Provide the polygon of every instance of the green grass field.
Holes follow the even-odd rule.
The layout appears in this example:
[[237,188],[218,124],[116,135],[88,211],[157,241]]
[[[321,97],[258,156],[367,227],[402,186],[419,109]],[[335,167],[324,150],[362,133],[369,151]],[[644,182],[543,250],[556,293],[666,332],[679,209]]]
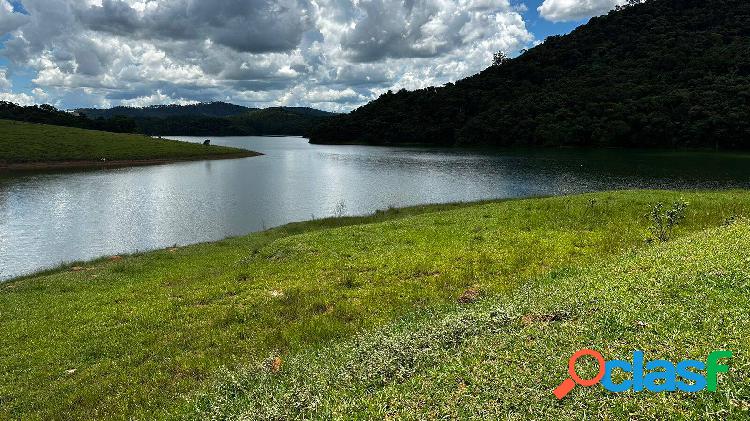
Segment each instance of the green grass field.
[[[665,413],[672,417],[746,416],[748,408],[748,281],[750,230],[743,221],[723,228],[727,221],[750,215],[750,193],[744,191],[691,193],[634,191],[465,205],[429,206],[382,212],[369,217],[334,219],[295,224],[240,238],[135,256],[84,263],[0,285],[0,418],[124,418],[203,417],[336,418],[352,413],[362,417],[499,416],[511,419],[584,417],[612,419],[628,414],[645,419]],[[597,347],[607,358],[624,357],[635,348],[645,349],[650,357],[701,357],[714,346],[736,350],[732,374],[722,379],[720,393],[691,395],[611,395],[596,388],[576,390],[569,399],[557,404],[549,391],[564,379],[567,357],[583,346]],[[646,243],[648,221],[642,216],[656,203],[683,200],[690,203],[685,221],[678,227],[673,240],[663,244]],[[457,304],[457,299],[479,295],[479,302]]]
[[[238,370],[222,372],[221,381],[199,400],[199,419],[375,419],[517,419],[521,420],[624,419],[747,420],[750,416],[750,256],[750,226],[745,222],[711,230],[617,258],[605,264],[573,270],[556,270],[504,297],[488,299],[473,305],[446,307],[360,335],[354,340],[292,355],[276,373],[269,362]],[[596,349],[607,359],[629,359],[634,350],[645,350],[646,360],[667,359],[676,363],[688,358],[704,361],[713,350],[733,350],[729,374],[719,376],[717,392],[681,393],[610,393],[599,387],[578,387],[559,403],[551,391],[567,377],[568,356],[583,348]],[[577,370],[583,378],[594,378],[596,370],[584,362]]]
[[239,156],[251,156],[256,154],[250,151],[233,148],[214,146],[207,147],[202,145],[163,139],[156,139],[141,135],[121,134],[47,125],[26,123],[6,120],[0,120],[0,164],[38,163],[68,161],[100,161],[104,158],[108,161],[163,160],[198,159],[204,157]]

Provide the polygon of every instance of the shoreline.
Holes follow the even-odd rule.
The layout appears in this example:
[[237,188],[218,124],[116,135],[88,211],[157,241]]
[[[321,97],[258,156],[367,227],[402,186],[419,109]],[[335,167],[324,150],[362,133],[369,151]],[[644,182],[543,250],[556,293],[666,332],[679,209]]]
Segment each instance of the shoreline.
[[361,146],[429,149],[454,150],[467,150],[485,152],[530,151],[553,151],[557,150],[594,152],[609,151],[626,151],[656,153],[705,153],[715,155],[727,154],[734,155],[750,155],[750,149],[719,149],[704,147],[676,147],[672,148],[660,147],[630,147],[609,145],[605,146],[591,145],[584,146],[576,145],[510,145],[496,146],[451,144],[447,145],[421,143],[417,142],[397,143],[372,143],[356,141],[340,142],[331,142],[312,140],[308,137],[302,136],[307,139],[311,145],[328,146]]
[[[680,192],[689,194],[714,193],[739,193],[750,192],[750,190],[741,188],[731,188],[727,189],[707,189],[685,190],[661,189],[627,189],[556,195],[536,195],[525,197],[498,198],[468,201],[461,201],[437,203],[428,203],[398,207],[389,207],[355,215],[332,216],[294,221],[256,231],[233,235],[214,240],[191,242],[177,245],[177,249],[183,249],[204,246],[210,246],[229,241],[237,241],[261,234],[274,235],[280,232],[299,233],[395,220],[432,213],[459,210],[478,206],[498,204],[509,202],[528,201],[596,196],[608,194],[668,194]],[[109,261],[113,255],[104,254],[96,257],[61,262],[56,265],[38,268],[27,273],[18,274],[4,279],[0,277],[0,287],[15,282],[69,271],[71,267],[91,265]],[[158,248],[131,251],[121,250],[115,256],[126,257],[135,257],[169,251],[173,246],[156,247]]]
[[0,173],[12,171],[32,171],[56,169],[87,169],[135,167],[140,166],[160,165],[183,162],[188,162],[208,160],[219,160],[244,158],[261,156],[264,154],[254,151],[248,151],[239,153],[225,154],[219,154],[178,158],[161,158],[130,160],[122,160],[100,161],[91,160],[75,161],[48,161],[0,164]]
[[[230,235],[220,239],[179,244],[177,248],[181,249],[200,246],[208,246],[227,241],[237,240],[264,233],[270,234],[280,232],[302,232],[359,225],[367,223],[388,221],[430,213],[460,209],[469,207],[516,200],[537,199],[549,198],[549,196],[534,196],[525,198],[506,198],[461,202],[431,203],[401,207],[394,207],[377,210],[373,212],[356,215],[333,216],[315,219],[295,221],[244,234]],[[0,288],[4,285],[23,280],[69,271],[72,267],[90,265],[111,260],[112,256],[106,254],[94,258],[68,261],[4,279],[0,277]],[[132,251],[121,251],[115,255],[122,257],[136,257],[153,253],[165,252],[173,249],[172,245],[157,248]]]
[[[274,390],[285,390],[277,382],[297,375],[300,360],[324,375],[310,378],[325,382],[341,368],[386,361],[384,372],[422,355],[426,341],[447,345],[470,344],[475,336],[465,336],[466,326],[481,326],[448,310],[470,311],[486,300],[496,313],[486,312],[485,334],[502,342],[497,327],[514,332],[513,350],[525,349],[542,329],[588,329],[575,336],[566,331],[549,341],[569,336],[578,341],[602,340],[627,332],[629,342],[656,331],[660,312],[669,305],[671,318],[685,317],[685,308],[694,309],[688,320],[701,320],[703,302],[715,302],[714,312],[734,295],[731,289],[750,269],[740,252],[749,246],[745,221],[726,227],[727,209],[739,218],[750,213],[750,191],[712,192],[633,190],[492,202],[480,205],[391,209],[368,217],[349,217],[303,222],[231,239],[133,254],[104,257],[0,284],[1,329],[6,333],[0,366],[9,404],[0,407],[0,417],[49,418],[63,410],[72,418],[98,413],[104,418],[202,417],[204,408],[224,409],[221,390],[234,379],[251,378],[241,390],[257,396],[268,393],[253,380],[273,382]],[[653,204],[689,201],[688,215],[668,242],[653,244],[643,241],[650,223],[642,216]],[[610,293],[635,291],[646,281],[659,288],[642,312],[607,329],[639,296]],[[570,353],[544,343],[538,345],[560,355],[544,355],[532,368],[537,371],[551,370],[547,363],[562,360]],[[323,399],[340,399],[342,389],[321,388]],[[705,250],[721,252],[715,260],[693,262],[692,256],[706,256]],[[457,372],[453,360],[435,366],[440,373]],[[571,310],[570,296],[587,306],[584,313]],[[448,378],[444,396],[455,397],[455,379]],[[714,292],[704,297],[691,293],[710,283]],[[656,338],[645,346],[678,349]],[[610,309],[605,318],[584,319],[602,308]],[[674,286],[689,281],[686,293],[674,296]],[[543,385],[536,392],[552,400],[551,389]],[[484,385],[489,388],[500,375],[488,373]],[[394,328],[408,336],[380,336]],[[706,229],[730,235],[705,237]],[[592,288],[598,292],[593,301],[585,294]],[[431,370],[430,360],[414,369]],[[705,332],[690,333],[698,343]],[[364,338],[364,348],[349,345]],[[635,262],[634,252],[649,253]],[[502,343],[481,349],[505,349]],[[412,332],[427,340],[413,342]],[[605,351],[613,355],[621,350],[616,346]],[[536,306],[536,296],[550,298]],[[732,313],[742,321],[742,307]],[[725,337],[742,338],[729,329]],[[394,348],[377,344],[405,343]],[[495,301],[519,296],[519,301]],[[683,298],[694,297],[686,308]],[[446,348],[435,348],[439,358]],[[351,390],[366,390],[357,383]]]

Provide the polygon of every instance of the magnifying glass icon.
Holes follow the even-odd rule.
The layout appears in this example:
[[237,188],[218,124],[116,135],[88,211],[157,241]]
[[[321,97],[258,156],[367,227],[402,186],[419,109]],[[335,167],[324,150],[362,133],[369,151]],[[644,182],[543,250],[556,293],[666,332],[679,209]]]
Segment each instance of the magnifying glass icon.
[[[569,359],[568,370],[570,377],[563,381],[558,387],[553,390],[553,394],[560,400],[572,391],[577,384],[584,387],[588,387],[593,386],[601,381],[605,373],[605,361],[602,355],[597,351],[589,349],[584,349],[577,352]],[[599,365],[599,372],[594,378],[588,379],[583,379],[578,376],[575,370],[575,365],[578,359],[584,356],[590,356],[595,358]]]

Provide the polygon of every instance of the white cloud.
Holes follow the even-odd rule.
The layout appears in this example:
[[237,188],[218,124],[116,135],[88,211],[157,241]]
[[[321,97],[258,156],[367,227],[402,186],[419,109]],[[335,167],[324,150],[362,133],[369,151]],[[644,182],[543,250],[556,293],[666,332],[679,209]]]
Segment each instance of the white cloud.
[[12,5],[6,0],[0,0],[0,34],[6,34],[11,33],[23,25],[28,22],[28,17],[20,13],[15,13]]
[[76,106],[81,103],[147,105],[167,102],[225,100],[256,106],[285,105],[306,105],[342,112],[360,105],[388,89],[415,88],[441,84],[476,73],[489,65],[493,52],[500,50],[512,53],[534,42],[522,17],[523,7],[511,5],[510,0],[175,0],[163,1],[123,0],[23,0],[29,13],[0,51],[14,66],[35,71],[34,83],[45,90],[51,101]]
[[23,93],[18,94],[10,92],[0,92],[0,101],[12,102],[17,104],[26,106],[38,104],[37,100],[33,96]]
[[46,102],[48,97],[48,95],[43,89],[39,88],[35,88],[33,89],[32,90],[32,94],[36,99],[38,101],[42,102]]
[[0,68],[0,101],[5,101],[28,106],[43,103],[49,98],[46,92],[40,88],[35,88],[29,93],[14,93],[12,89],[13,85],[12,81],[8,77],[7,69]]
[[7,77],[7,70],[5,69],[1,69],[0,67],[0,91],[6,91],[11,89],[12,87],[12,83]]
[[182,98],[176,99],[157,90],[154,94],[121,101],[121,105],[135,107],[144,107],[154,105],[175,104],[184,105],[195,104],[199,101],[193,101]]
[[86,27],[97,31],[119,35],[126,35],[139,39],[155,39],[179,41],[201,41],[209,39],[214,43],[232,48],[238,51],[257,53],[292,50],[298,45],[303,33],[310,27],[310,2],[306,0],[222,0],[218,1],[190,0],[152,1],[146,3],[132,0],[102,0],[93,4],[80,4],[68,1],[80,22]]
[[604,14],[613,9],[615,6],[625,4],[627,0],[545,0],[538,10],[542,17],[552,22],[573,21],[585,18]]

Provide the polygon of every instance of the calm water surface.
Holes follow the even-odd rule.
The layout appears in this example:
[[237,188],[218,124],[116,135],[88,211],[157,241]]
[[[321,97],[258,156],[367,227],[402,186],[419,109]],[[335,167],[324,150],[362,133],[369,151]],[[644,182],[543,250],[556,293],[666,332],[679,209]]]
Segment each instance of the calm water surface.
[[[214,139],[214,143],[241,147],[263,152],[266,156],[233,160],[196,162],[136,168],[18,175],[0,174],[0,281],[66,262],[221,239],[296,221],[331,216],[343,207],[346,214],[363,214],[393,206],[486,199],[565,194],[599,190],[642,187],[661,188],[725,188],[750,186],[750,160],[746,156],[701,154],[609,151],[589,152],[566,150],[481,152],[464,150],[309,145],[304,138],[235,137]],[[203,141],[193,137],[182,140]]]

